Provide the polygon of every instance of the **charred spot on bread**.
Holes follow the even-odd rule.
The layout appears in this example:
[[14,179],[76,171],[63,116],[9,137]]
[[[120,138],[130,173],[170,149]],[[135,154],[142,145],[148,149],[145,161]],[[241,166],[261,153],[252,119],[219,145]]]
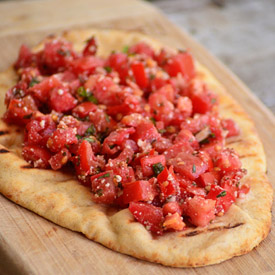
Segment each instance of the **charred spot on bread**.
[[2,148],[1,147],[0,152],[1,154],[5,153],[9,153],[9,150]]

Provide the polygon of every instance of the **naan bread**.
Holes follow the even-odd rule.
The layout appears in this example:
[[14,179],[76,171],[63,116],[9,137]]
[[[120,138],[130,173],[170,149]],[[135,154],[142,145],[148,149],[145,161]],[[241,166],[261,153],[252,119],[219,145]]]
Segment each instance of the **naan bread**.
[[[196,64],[199,78],[203,79],[220,98],[220,111],[222,116],[226,118],[233,118],[241,128],[241,134],[237,140],[229,142],[227,146],[235,149],[240,156],[244,167],[249,171],[242,181],[249,183],[251,187],[249,194],[243,199],[239,199],[223,217],[218,217],[207,228],[197,228],[179,232],[167,233],[159,237],[153,237],[140,223],[136,222],[128,209],[119,211],[110,207],[93,203],[89,189],[81,185],[72,174],[48,170],[34,169],[21,158],[22,131],[19,127],[7,125],[0,120],[0,192],[9,199],[26,208],[59,225],[75,231],[82,232],[88,238],[102,244],[110,249],[152,262],[160,263],[164,265],[177,267],[200,266],[218,263],[235,256],[247,253],[260,243],[267,235],[270,229],[271,219],[272,188],[266,176],[266,164],[264,151],[252,121],[223,87],[202,65]],[[99,44],[99,55],[106,56],[113,50],[120,50],[126,45],[130,45],[142,40],[147,42],[156,49],[163,46],[156,41],[137,33],[114,31],[90,30],[78,30],[65,33],[64,37],[73,43],[76,50],[82,50],[85,41],[93,35],[97,37]],[[17,77],[15,71],[11,68],[0,74],[0,115],[2,116],[5,110],[4,101],[5,92],[16,82]],[[41,48],[43,43],[36,48]]]

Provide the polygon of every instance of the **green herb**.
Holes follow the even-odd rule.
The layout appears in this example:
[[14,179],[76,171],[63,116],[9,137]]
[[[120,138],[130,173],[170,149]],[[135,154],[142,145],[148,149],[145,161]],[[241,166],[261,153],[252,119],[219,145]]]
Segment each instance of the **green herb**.
[[86,100],[91,102],[95,104],[98,104],[98,101],[91,92],[87,92],[87,90],[82,86],[77,89],[77,94],[82,97]]
[[222,191],[221,193],[216,196],[217,198],[226,196],[226,191]]
[[103,175],[97,178],[100,179],[110,177],[110,173],[107,173]]
[[153,164],[152,166],[155,176],[159,175],[164,169],[164,166],[160,163],[155,163],[157,164]]
[[193,186],[197,186],[197,183],[193,181],[192,184]]
[[211,100],[211,104],[215,104],[216,102],[216,98],[212,98]]
[[29,84],[29,87],[32,87],[37,84],[40,83],[37,79],[37,78],[34,77],[34,79],[33,77]]
[[154,125],[156,125],[156,121],[154,117],[150,117],[150,119]]
[[70,56],[71,54],[69,50],[65,50],[65,52],[63,49],[59,49],[58,51],[57,49],[57,53],[62,56]]
[[108,66],[105,66],[104,69],[105,69],[107,73],[111,73],[112,72],[112,68]]
[[150,74],[149,77],[150,81],[151,80],[155,79],[156,76],[154,74]]
[[103,189],[98,189],[96,192],[96,193],[100,198],[103,194]]
[[166,130],[164,129],[159,129],[158,132],[162,134],[166,132]]
[[93,143],[95,142],[95,139],[89,137],[85,137],[84,140],[88,140],[86,141]]
[[193,164],[192,169],[192,173],[195,173],[196,172],[196,168],[195,164]]
[[83,137],[81,135],[76,134],[77,139],[79,140]]
[[65,151],[63,151],[62,154],[64,156],[66,156],[67,155]]
[[127,46],[124,46],[122,51],[124,51],[122,52],[127,54],[129,51],[129,46],[125,45]]
[[24,116],[23,115],[23,119],[30,119],[32,117],[33,113],[29,113],[31,114],[28,114]]
[[108,148],[113,149],[116,145],[115,144],[112,144],[108,146],[110,147]]
[[104,116],[105,115],[106,122],[110,123],[110,118],[105,112]]
[[85,134],[89,135],[93,135],[97,132],[96,131],[94,124],[91,124],[87,130],[86,130]]

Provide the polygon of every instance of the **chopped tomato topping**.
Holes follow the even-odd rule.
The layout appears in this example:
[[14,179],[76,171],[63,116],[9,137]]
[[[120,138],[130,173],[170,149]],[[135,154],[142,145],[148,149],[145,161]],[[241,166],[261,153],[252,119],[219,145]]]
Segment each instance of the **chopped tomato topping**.
[[164,50],[156,51],[144,41],[133,45],[125,45],[123,52],[117,51],[104,58],[99,57],[96,37],[91,37],[81,51],[75,51],[72,44],[64,39],[48,39],[43,48],[35,53],[23,45],[20,50],[15,66],[18,74],[18,83],[8,90],[5,97],[6,111],[4,115],[5,122],[25,126],[22,156],[31,165],[38,168],[50,168],[56,171],[63,168],[73,169],[80,183],[90,190],[92,200],[97,203],[107,204],[129,209],[135,219],[153,233],[160,235],[167,231],[180,231],[191,225],[205,227],[216,215],[220,216],[227,212],[236,199],[245,197],[251,187],[242,179],[245,174],[238,156],[233,149],[225,148],[225,138],[235,137],[241,133],[234,120],[221,118],[218,112],[218,98],[196,74],[194,61],[190,52]]

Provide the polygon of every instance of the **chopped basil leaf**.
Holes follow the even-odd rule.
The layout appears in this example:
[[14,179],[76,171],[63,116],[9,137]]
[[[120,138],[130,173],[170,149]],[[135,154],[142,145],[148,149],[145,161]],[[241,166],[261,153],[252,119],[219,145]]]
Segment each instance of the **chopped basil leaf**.
[[100,179],[110,177],[110,173],[107,173],[103,175],[97,178]]
[[77,139],[79,140],[83,137],[81,135],[76,134]]
[[150,74],[149,77],[150,81],[151,80],[155,79],[156,76],[154,74]]
[[122,53],[128,53],[129,49],[129,46],[125,45],[127,46],[124,46],[122,51],[124,52]]
[[216,102],[216,98],[212,98],[211,100],[211,104],[215,104]]
[[94,139],[89,137],[85,137],[84,140],[88,140],[86,141],[93,143],[96,141]]
[[110,147],[108,148],[113,149],[116,145],[115,144],[112,144],[108,146]]
[[82,86],[77,89],[77,94],[82,97],[86,100],[91,102],[95,104],[98,104],[98,101],[91,92],[87,92],[87,90]]
[[162,134],[166,132],[166,130],[164,129],[159,129],[158,132]]
[[103,194],[103,189],[98,189],[96,192],[96,193],[100,198]]
[[110,119],[109,114],[108,116],[105,112],[104,116],[105,115],[106,122],[110,123]]
[[63,156],[66,156],[67,154],[64,150],[62,153]]
[[97,132],[96,131],[95,127],[92,123],[86,131],[85,134],[89,135],[93,135]]
[[34,77],[34,79],[33,77],[29,84],[29,87],[32,87],[37,84],[40,83],[37,79],[37,78]]
[[217,198],[226,196],[226,191],[222,191],[221,193],[216,196]]
[[210,137],[213,138],[217,137],[216,136],[215,133],[210,133]]
[[71,54],[69,50],[65,50],[65,52],[63,49],[59,49],[58,51],[57,49],[57,53],[62,56],[70,56]]
[[153,164],[152,166],[155,176],[159,175],[164,169],[164,166],[160,163],[155,163],[157,164]]
[[156,125],[156,121],[154,117],[150,117],[150,119],[154,125]]
[[33,113],[29,113],[31,114],[28,114],[24,116],[23,115],[23,119],[30,119],[32,117]]
[[192,173],[195,173],[196,172],[196,168],[195,164],[193,164],[192,169]]
[[111,73],[112,72],[112,68],[108,66],[105,66],[104,69],[105,69],[107,73]]

